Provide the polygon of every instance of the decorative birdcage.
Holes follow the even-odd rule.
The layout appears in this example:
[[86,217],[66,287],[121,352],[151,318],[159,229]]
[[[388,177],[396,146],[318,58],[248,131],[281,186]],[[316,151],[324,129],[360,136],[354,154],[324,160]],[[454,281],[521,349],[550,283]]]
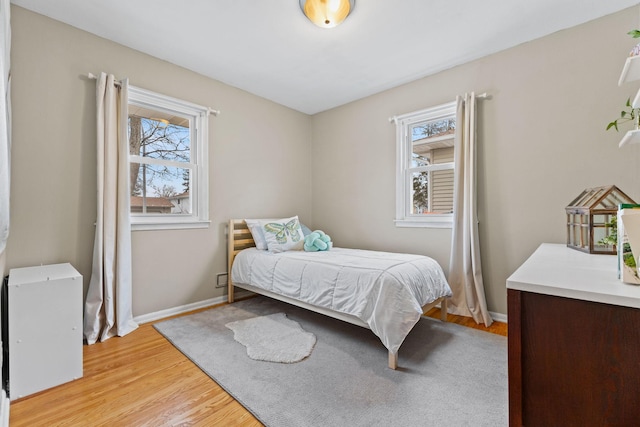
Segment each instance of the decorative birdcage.
[[636,204],[633,200],[617,187],[613,185],[586,189],[566,207],[567,223],[567,246],[585,252],[593,254],[616,254],[615,235],[617,229],[616,225],[618,206],[622,204]]

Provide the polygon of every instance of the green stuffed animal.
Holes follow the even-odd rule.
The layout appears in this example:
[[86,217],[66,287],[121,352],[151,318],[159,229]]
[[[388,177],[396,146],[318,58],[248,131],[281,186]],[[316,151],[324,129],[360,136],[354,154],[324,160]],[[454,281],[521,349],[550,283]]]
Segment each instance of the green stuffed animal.
[[332,246],[332,242],[330,236],[320,230],[315,230],[306,236],[304,240],[304,251],[325,251],[329,250]]

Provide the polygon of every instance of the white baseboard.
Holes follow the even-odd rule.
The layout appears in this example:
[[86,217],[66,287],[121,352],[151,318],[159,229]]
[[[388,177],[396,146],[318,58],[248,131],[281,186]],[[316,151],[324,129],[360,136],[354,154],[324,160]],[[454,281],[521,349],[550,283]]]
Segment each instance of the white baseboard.
[[508,323],[508,318],[506,314],[493,312],[489,312],[494,321],[496,321],[504,323]]
[[[193,303],[167,309],[134,317],[134,321],[139,324],[151,322],[172,316],[182,314],[191,311],[212,306],[226,302],[228,300],[226,295]],[[234,294],[239,298],[242,298],[251,294],[251,292],[241,291]]]
[[0,397],[0,426],[5,427],[9,427],[9,419],[10,401],[6,394],[5,390],[2,390]]
[[[195,310],[227,302],[227,295],[218,297],[198,302],[159,311],[134,317],[134,321],[139,324],[146,323]],[[507,323],[507,315],[502,313],[490,312],[492,319],[499,322]],[[242,298],[250,295],[253,293],[246,291],[236,291],[235,293],[238,298]]]
[[134,317],[134,321],[139,324],[147,323],[176,315],[222,303],[227,301],[226,295],[225,296],[209,299],[194,303],[162,310]]

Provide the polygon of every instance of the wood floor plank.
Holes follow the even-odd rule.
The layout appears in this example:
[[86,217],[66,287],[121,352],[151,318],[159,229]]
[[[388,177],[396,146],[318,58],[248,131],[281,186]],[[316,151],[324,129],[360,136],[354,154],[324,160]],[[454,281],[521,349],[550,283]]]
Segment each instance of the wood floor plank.
[[[464,326],[485,331],[507,337],[507,323],[494,321],[489,327],[484,326],[484,324],[477,324],[473,319],[469,317],[453,315],[448,313],[447,316],[447,322],[455,323]],[[424,314],[435,319],[440,319],[440,308],[434,308]]]
[[[10,423],[11,427],[64,426],[225,426],[256,427],[262,425],[259,421],[154,329],[151,322],[143,325],[125,337],[113,338],[101,343],[83,347],[83,378],[12,402],[10,406]],[[505,323],[496,322],[488,328],[475,324],[472,319],[448,314],[448,321],[506,336],[507,328]],[[439,309],[435,307],[426,314],[431,317],[439,318]]]

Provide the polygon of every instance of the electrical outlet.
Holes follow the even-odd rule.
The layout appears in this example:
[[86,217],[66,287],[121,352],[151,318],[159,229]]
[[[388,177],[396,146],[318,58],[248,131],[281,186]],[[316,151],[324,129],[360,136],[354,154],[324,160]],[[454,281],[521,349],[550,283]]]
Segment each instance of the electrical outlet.
[[228,277],[227,273],[218,273],[216,277],[216,283],[215,287],[217,288],[221,288],[227,286],[228,282]]

